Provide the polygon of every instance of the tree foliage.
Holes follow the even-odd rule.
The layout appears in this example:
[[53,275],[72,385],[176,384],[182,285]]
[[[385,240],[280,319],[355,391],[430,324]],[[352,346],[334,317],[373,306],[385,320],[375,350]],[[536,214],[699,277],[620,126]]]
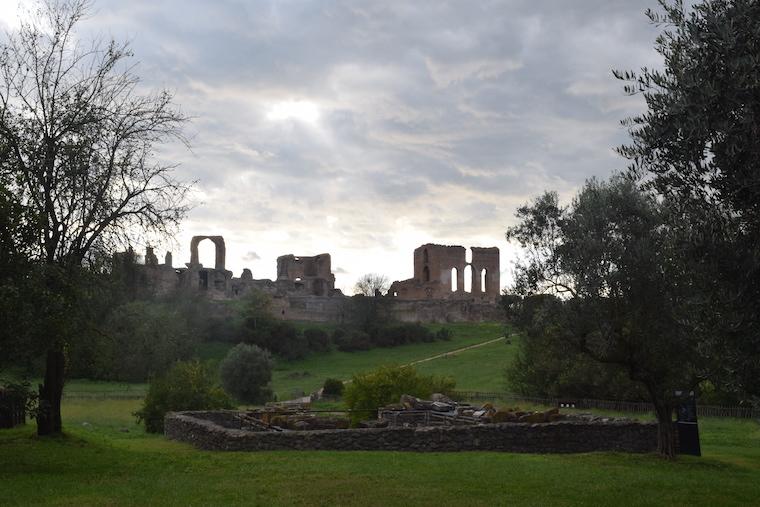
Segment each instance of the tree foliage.
[[273,393],[270,384],[272,374],[273,362],[268,352],[254,345],[239,344],[230,350],[220,365],[220,374],[222,385],[226,391],[238,400],[245,403],[258,404],[271,400]]
[[627,81],[626,90],[632,94],[642,94],[648,107],[644,113],[624,121],[632,140],[618,151],[631,160],[630,170],[666,200],[671,211],[668,224],[679,241],[675,252],[683,261],[683,270],[696,297],[692,299],[691,311],[681,316],[721,360],[714,363],[715,383],[743,398],[760,394],[760,283],[760,156],[760,3],[753,0],[705,0],[686,8],[682,2],[661,0],[661,11],[647,12],[652,22],[664,28],[654,46],[664,59],[663,70],[643,69],[639,72],[616,72],[618,77]]
[[[79,270],[99,266],[99,260],[137,235],[164,234],[173,229],[188,210],[184,202],[188,187],[172,177],[172,166],[155,161],[154,145],[174,139],[184,141],[181,130],[186,117],[172,104],[172,94],[163,91],[145,96],[139,89],[139,80],[128,61],[132,55],[127,44],[113,41],[88,43],[78,37],[75,29],[91,8],[88,0],[43,0],[30,18],[0,43],[0,173],[4,210],[11,209],[14,227],[5,235],[28,239],[23,250],[39,275],[28,280],[34,290],[33,329],[12,337],[18,341],[37,341],[46,347],[45,379],[40,392],[40,408],[37,420],[40,435],[61,431],[60,403],[65,375],[65,350],[75,341],[77,326],[69,319],[82,304],[81,291],[71,285],[74,280],[82,281]],[[23,305],[30,295],[26,288],[15,292],[21,300],[2,304]]]
[[216,383],[216,376],[214,371],[205,365],[197,361],[178,362],[164,375],[156,376],[151,380],[147,394],[141,409],[134,414],[138,422],[144,422],[147,431],[153,433],[163,432],[164,427],[164,417],[167,412],[174,411],[197,410],[231,409],[235,407],[233,402],[225,392]]
[[377,409],[391,403],[398,403],[401,395],[405,394],[422,398],[429,398],[433,392],[447,393],[455,389],[455,382],[452,378],[432,375],[428,376],[419,374],[413,366],[382,366],[374,370],[354,375],[351,380],[345,387],[343,394],[343,400],[349,409],[358,411],[351,415],[352,423],[355,424],[364,419],[375,417]]
[[633,381],[640,382],[655,406],[660,424],[660,451],[673,456],[674,446],[671,422],[675,391],[692,389],[703,378],[707,361],[690,330],[678,319],[692,299],[687,287],[679,283],[683,278],[682,266],[675,252],[671,232],[667,226],[667,208],[650,194],[640,189],[635,181],[618,175],[607,182],[588,181],[568,208],[560,208],[554,194],[547,194],[519,210],[520,223],[508,230],[507,238],[517,240],[529,253],[518,271],[518,289],[528,295],[539,293],[557,294],[560,298],[543,316],[540,334],[603,363],[619,365]]

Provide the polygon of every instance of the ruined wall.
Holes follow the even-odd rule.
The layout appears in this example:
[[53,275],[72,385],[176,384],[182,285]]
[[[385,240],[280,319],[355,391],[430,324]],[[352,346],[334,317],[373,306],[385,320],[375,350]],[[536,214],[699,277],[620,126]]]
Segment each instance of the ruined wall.
[[317,296],[328,296],[334,289],[335,278],[331,270],[331,258],[329,254],[325,253],[315,256],[303,256],[285,255],[277,258],[277,281],[289,281],[293,283],[298,291]]
[[[164,264],[160,264],[152,248],[146,249],[146,265],[137,265],[141,284],[157,294],[167,294],[177,290],[204,294],[211,299],[221,300],[245,297],[248,292],[256,289],[272,297],[272,314],[279,319],[341,323],[349,318],[351,300],[334,287],[335,277],[331,270],[331,256],[327,253],[314,256],[283,255],[277,259],[277,280],[254,279],[250,270],[245,269],[239,278],[232,277],[232,272],[225,269],[226,253],[224,239],[220,236],[194,236],[191,243],[191,262],[180,268],[171,267],[171,254],[167,253]],[[467,261],[465,247],[428,244],[414,250],[414,278],[393,284],[388,296],[382,297],[382,302],[387,311],[387,318],[407,322],[436,322],[493,321],[502,318],[497,303],[500,289],[498,248],[471,248],[472,290],[466,293],[464,280]],[[216,251],[214,267],[207,267],[199,263],[198,244],[205,240],[213,241]],[[132,251],[114,255],[114,266],[135,258]],[[452,267],[456,268],[457,291],[451,292]],[[486,275],[482,278],[481,271],[486,269]]]
[[343,323],[348,317],[350,298],[343,296],[309,296],[287,295],[286,297],[272,298],[272,309],[275,317],[284,320]]
[[390,319],[406,322],[435,323],[458,322],[492,322],[502,320],[503,313],[500,307],[490,302],[451,299],[447,300],[403,300],[399,298],[388,299],[388,311]]
[[[395,282],[390,286],[389,295],[404,300],[449,299],[469,299],[496,302],[500,296],[500,266],[499,249],[495,247],[486,248],[474,247],[470,248],[472,256],[471,261],[467,263],[467,252],[464,247],[429,244],[425,244],[414,250],[414,278]],[[465,276],[469,277],[468,284],[465,283]],[[469,283],[470,291],[466,290]]]
[[220,421],[218,412],[181,412],[167,414],[165,420],[165,436],[170,439],[186,442],[200,449],[236,451],[293,450],[374,450],[431,452],[464,451],[493,451],[539,453],[572,453],[602,451],[655,452],[657,444],[657,427],[655,423],[644,423],[627,421],[593,422],[560,421],[542,424],[509,423],[462,426],[448,426],[405,428],[401,427],[273,432],[253,432],[234,429],[234,412],[228,412],[229,416]]

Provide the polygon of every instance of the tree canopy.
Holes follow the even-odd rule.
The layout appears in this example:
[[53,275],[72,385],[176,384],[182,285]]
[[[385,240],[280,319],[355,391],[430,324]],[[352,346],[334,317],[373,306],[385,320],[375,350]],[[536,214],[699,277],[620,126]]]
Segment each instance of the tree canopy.
[[2,184],[3,212],[12,211],[10,234],[26,240],[19,250],[37,273],[37,290],[16,292],[37,310],[30,322],[36,323],[24,339],[33,338],[47,348],[46,376],[41,391],[38,430],[41,434],[60,432],[60,400],[65,372],[64,349],[75,334],[69,318],[83,301],[78,270],[102,267],[102,259],[117,248],[149,235],[163,235],[174,228],[187,211],[186,196],[189,186],[173,178],[172,165],[160,162],[154,154],[156,145],[173,139],[183,141],[182,127],[187,119],[175,105],[170,92],[145,93],[130,61],[132,54],[127,43],[82,40],[76,33],[77,26],[87,15],[92,4],[87,0],[47,0],[39,3],[30,20],[22,20],[19,28],[0,43],[0,180]]

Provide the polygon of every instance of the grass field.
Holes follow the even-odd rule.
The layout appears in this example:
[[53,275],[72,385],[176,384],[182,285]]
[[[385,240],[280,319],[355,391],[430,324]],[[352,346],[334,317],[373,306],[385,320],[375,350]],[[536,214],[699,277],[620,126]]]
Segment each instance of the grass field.
[[[495,323],[461,324],[429,325],[435,331],[444,326],[452,331],[452,340],[429,343],[419,343],[391,348],[382,348],[348,353],[335,350],[328,353],[310,355],[300,361],[276,361],[272,382],[275,391],[281,400],[292,398],[318,390],[327,378],[350,379],[353,374],[371,369],[384,364],[406,364],[504,336],[504,324]],[[511,345],[499,342],[416,365],[419,371],[429,374],[450,375],[457,379],[457,388],[465,390],[504,391],[503,370],[516,353],[518,346],[513,338]],[[114,382],[103,382],[74,379],[66,382],[65,392],[79,396],[86,395],[94,397],[125,395],[138,395],[146,392],[147,384],[134,384]],[[202,343],[198,351],[200,360],[220,361],[232,346],[228,343]]]
[[[280,400],[289,399],[318,390],[327,378],[350,379],[353,374],[368,370],[384,364],[406,364],[440,354],[501,337],[505,331],[504,325],[499,323],[458,323],[454,324],[433,324],[429,326],[434,332],[444,326],[452,332],[452,340],[429,343],[418,343],[390,348],[378,348],[366,351],[342,352],[335,350],[327,353],[310,355],[304,359],[292,361],[276,361],[272,382],[273,388]],[[454,375],[459,389],[478,390],[503,390],[503,369],[516,351],[517,345],[506,346],[502,343],[487,347],[487,352],[476,349],[464,352],[468,358],[477,359],[483,363],[477,368],[467,368],[469,360],[453,356],[421,364],[417,368],[427,373]],[[204,360],[221,360],[232,345],[224,343],[204,343],[199,349],[199,357]]]
[[[63,414],[66,436],[41,440],[34,435],[35,425],[0,431],[0,505],[366,505],[434,505],[438,506],[517,505],[567,506],[572,505],[758,505],[760,496],[760,424],[754,421],[704,418],[700,423],[703,458],[681,457],[673,463],[652,455],[601,453],[569,455],[541,455],[480,452],[450,453],[358,452],[279,452],[243,453],[206,452],[144,432],[131,414],[141,405],[140,399],[109,399],[118,393],[142,394],[146,384],[121,384],[73,380],[66,385],[69,393],[93,393],[92,399],[64,398]],[[332,352],[278,365],[273,382],[282,399],[295,390],[311,391],[319,387],[326,377],[349,378],[351,374],[387,363],[404,364],[499,337],[505,331],[497,324],[449,325],[454,334],[451,341],[350,353]],[[416,365],[420,372],[453,375],[459,389],[489,391],[504,389],[502,371],[517,351],[517,345],[501,341]],[[206,351],[210,359],[226,353],[227,345]]]
[[[430,325],[434,331],[444,326],[452,331],[452,340],[429,343],[418,343],[390,348],[379,348],[366,351],[349,352],[332,351],[328,353],[312,355],[302,360],[276,363],[271,383],[280,400],[298,396],[302,392],[307,394],[320,388],[326,378],[350,379],[353,374],[369,370],[384,364],[405,364],[504,336],[504,324],[492,323],[466,324]],[[457,373],[462,376],[455,376],[458,388],[471,389],[465,385],[479,385],[481,389],[492,388],[496,390],[503,389],[502,380],[502,371],[514,350],[515,344],[510,348],[503,344],[493,349],[504,354],[495,354],[486,371],[480,372],[460,367]],[[451,375],[447,365],[454,362],[455,358],[442,358],[418,365],[419,370],[425,372]],[[480,349],[474,349],[461,354],[474,354]],[[501,366],[496,365],[501,358]]]
[[63,407],[67,436],[48,440],[34,437],[34,425],[0,432],[0,504],[5,505],[311,505],[434,505],[438,506],[503,505],[695,505],[757,505],[760,492],[760,425],[752,421],[705,419],[700,422],[704,458],[682,457],[671,463],[655,456],[600,453],[569,455],[535,455],[479,452],[422,454],[397,452],[278,452],[244,453],[205,452],[143,432],[130,415],[140,405],[138,400],[68,400]]

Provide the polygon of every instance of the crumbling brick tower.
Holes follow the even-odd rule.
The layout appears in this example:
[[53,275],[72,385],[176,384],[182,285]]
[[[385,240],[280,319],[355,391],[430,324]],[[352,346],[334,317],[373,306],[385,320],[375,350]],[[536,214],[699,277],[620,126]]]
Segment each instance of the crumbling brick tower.
[[414,250],[414,277],[407,280],[393,282],[388,295],[402,299],[416,300],[425,299],[470,299],[496,301],[500,295],[500,272],[499,249],[495,247],[485,248],[471,247],[471,260],[467,263],[467,250],[462,246],[451,246],[432,244],[425,244]]
[[335,277],[331,270],[331,258],[329,254],[326,253],[311,257],[288,255],[280,256],[277,260],[277,281],[288,281],[293,282],[296,290],[308,295],[327,296],[334,291]]

